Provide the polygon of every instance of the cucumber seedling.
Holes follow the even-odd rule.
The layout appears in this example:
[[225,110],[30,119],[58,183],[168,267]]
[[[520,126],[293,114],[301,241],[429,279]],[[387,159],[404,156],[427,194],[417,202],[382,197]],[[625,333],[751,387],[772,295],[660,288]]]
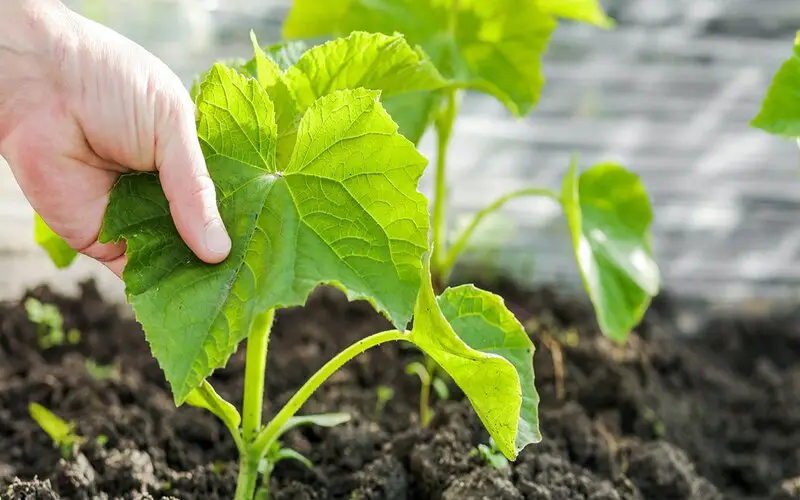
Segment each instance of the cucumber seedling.
[[[442,289],[482,222],[513,200],[524,197],[543,197],[560,206],[565,216],[578,269],[603,333],[621,344],[641,319],[660,286],[660,273],[651,248],[650,228],[652,217],[649,199],[638,176],[615,163],[600,163],[581,173],[574,160],[567,170],[559,192],[542,186],[523,187],[499,197],[474,214],[460,233],[451,239],[447,233],[447,159],[464,91],[477,91],[494,97],[516,117],[525,117],[536,108],[543,86],[542,59],[560,17],[584,22],[607,30],[615,24],[605,13],[597,0],[491,0],[334,0],[323,4],[315,0],[295,0],[283,27],[284,38],[297,41],[346,34],[354,30],[403,34],[411,44],[417,44],[447,81],[447,86],[386,97],[384,104],[403,134],[416,144],[429,129],[435,133],[437,154],[432,203],[432,272],[437,291]],[[423,380],[420,397],[422,414],[429,415],[427,399],[431,389]],[[435,365],[427,358],[420,365],[432,368],[426,379],[435,380]],[[491,176],[491,165],[484,166]]]
[[[268,491],[269,484],[258,485],[259,471],[270,473],[282,433],[299,421],[319,425],[331,416],[296,417],[305,402],[339,368],[368,349],[389,342],[403,341],[414,344],[436,362],[464,392],[501,452],[512,461],[526,445],[540,441],[537,394],[534,383],[532,342],[500,297],[470,285],[448,288],[437,296],[431,282],[428,202],[417,187],[427,163],[383,107],[384,98],[440,88],[448,84],[421,49],[410,46],[401,35],[357,32],[309,49],[292,64],[261,48],[253,36],[254,58],[241,65],[215,64],[195,88],[198,135],[210,175],[216,187],[219,210],[233,242],[231,253],[223,263],[210,266],[197,259],[178,234],[156,173],[123,174],[111,192],[99,240],[105,243],[125,241],[128,261],[123,274],[128,299],[171,388],[176,405],[188,404],[209,410],[226,423],[240,454],[236,499],[249,500]],[[322,366],[265,424],[262,420],[266,363],[272,322],[278,309],[303,305],[311,291],[323,283],[339,288],[351,300],[366,300],[392,323],[393,329],[368,336],[347,347]],[[222,366],[246,339],[244,394],[242,412],[219,396],[207,378]]]

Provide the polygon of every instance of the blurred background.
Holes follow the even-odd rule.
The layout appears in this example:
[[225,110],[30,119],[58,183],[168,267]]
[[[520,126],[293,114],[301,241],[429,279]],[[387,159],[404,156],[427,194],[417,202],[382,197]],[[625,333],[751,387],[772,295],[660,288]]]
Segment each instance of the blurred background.
[[[548,80],[537,110],[526,120],[516,120],[491,98],[470,94],[457,124],[450,161],[450,228],[457,231],[470,214],[510,189],[528,185],[558,187],[572,155],[577,153],[583,168],[599,161],[619,161],[642,176],[654,206],[654,247],[662,270],[665,288],[687,301],[708,301],[721,307],[757,306],[800,300],[800,152],[796,146],[749,127],[774,72],[789,54],[795,33],[800,27],[800,3],[796,0],[606,0],[607,11],[619,24],[612,32],[564,22],[557,31],[543,67]],[[253,28],[263,44],[278,41],[290,0],[66,0],[71,8],[128,36],[162,58],[189,85],[194,75],[206,69],[216,59],[252,55],[248,31]],[[533,283],[554,283],[576,291],[581,287],[560,208],[547,200],[517,200],[483,227],[467,260]],[[95,276],[103,290],[116,300],[123,299],[122,285],[100,266],[83,259],[70,271],[56,271],[32,240],[32,213],[5,165],[0,166],[0,299],[16,299],[25,288],[47,282],[68,293],[85,277]],[[426,137],[420,148],[433,160],[433,137]],[[430,193],[430,176],[425,177],[422,191]]]

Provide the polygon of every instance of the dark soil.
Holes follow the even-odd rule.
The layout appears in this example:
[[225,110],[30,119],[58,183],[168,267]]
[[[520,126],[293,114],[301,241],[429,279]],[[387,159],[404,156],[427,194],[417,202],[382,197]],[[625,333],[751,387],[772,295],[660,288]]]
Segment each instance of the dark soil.
[[[314,460],[314,471],[292,462],[279,463],[272,482],[274,499],[440,499],[444,500],[673,499],[800,499],[800,314],[753,318],[728,318],[710,321],[695,338],[681,336],[673,324],[675,313],[666,300],[659,300],[624,349],[600,337],[592,313],[583,303],[560,298],[545,290],[526,294],[506,284],[498,286],[510,306],[528,326],[536,345],[536,383],[542,397],[541,420],[544,442],[527,448],[508,470],[495,470],[484,464],[472,451],[488,437],[468,404],[455,389],[450,401],[437,403],[437,414],[427,431],[417,428],[417,380],[403,374],[404,365],[419,354],[392,344],[367,352],[335,375],[305,408],[304,412],[346,411],[353,415],[352,422],[333,429],[306,428],[287,435],[286,443]],[[58,296],[42,288],[31,294],[62,309],[67,327],[81,330],[81,343],[42,351],[36,345],[36,328],[28,320],[21,303],[0,306],[0,497],[11,499],[165,498],[196,499],[232,498],[236,476],[236,450],[224,427],[214,417],[193,408],[175,409],[168,389],[136,323],[119,317],[88,283],[79,301]],[[322,290],[314,295],[308,306],[279,313],[270,347],[267,412],[276,410],[309,375],[343,347],[388,325],[364,303],[348,304],[338,292]],[[27,414],[32,400],[77,423],[78,432],[89,439],[66,461]],[[240,405],[244,348],[212,380],[217,390],[234,404]],[[552,357],[542,340],[560,339],[565,363],[565,399],[557,398]],[[99,364],[117,364],[118,376],[97,380],[85,368],[90,359]],[[396,392],[379,419],[375,413],[377,386],[391,385]]]

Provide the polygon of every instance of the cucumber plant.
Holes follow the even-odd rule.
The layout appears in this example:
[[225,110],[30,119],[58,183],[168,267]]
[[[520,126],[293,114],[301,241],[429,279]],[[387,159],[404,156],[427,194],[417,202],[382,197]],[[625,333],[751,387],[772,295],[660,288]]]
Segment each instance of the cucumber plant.
[[403,34],[409,43],[418,45],[449,83],[441,88],[415,91],[387,98],[384,105],[404,135],[416,144],[430,127],[435,132],[438,146],[432,213],[433,254],[431,263],[435,281],[444,284],[475,231],[485,218],[515,198],[532,196],[549,198],[562,207],[568,223],[577,264],[603,333],[621,342],[641,320],[648,305],[660,288],[660,274],[652,252],[649,229],[652,217],[649,200],[639,177],[618,165],[606,162],[580,173],[574,161],[568,169],[559,192],[539,187],[525,187],[504,195],[480,210],[450,246],[446,235],[447,155],[463,91],[478,91],[495,97],[515,116],[524,117],[534,110],[543,87],[542,57],[560,17],[581,21],[607,29],[614,25],[596,0],[498,0],[490,2],[475,0],[333,0],[322,5],[313,0],[295,0],[282,29],[286,40],[307,40],[345,34],[355,30]]
[[[574,162],[567,170],[560,192],[538,186],[524,187],[505,194],[478,211],[451,243],[447,235],[447,157],[463,92],[476,91],[493,96],[518,118],[528,115],[536,107],[543,85],[542,58],[559,18],[575,19],[609,30],[615,25],[596,0],[331,0],[323,5],[314,0],[295,0],[283,28],[284,38],[295,41],[342,35],[355,30],[401,34],[428,54],[432,63],[449,82],[442,88],[416,91],[386,98],[384,105],[404,135],[416,144],[431,127],[436,134],[437,153],[432,210],[432,267],[434,284],[441,290],[481,223],[509,202],[520,197],[545,197],[560,205],[565,216],[578,268],[603,333],[618,342],[624,342],[631,330],[640,322],[652,298],[660,289],[660,273],[651,248],[651,207],[642,183],[636,175],[617,164],[603,162],[581,173]],[[423,415],[432,414],[427,407],[431,381],[436,379],[436,365],[426,359],[421,365],[432,369],[422,378],[420,398]]]
[[794,42],[793,50],[789,58],[784,62],[776,73],[764,99],[760,110],[756,117],[751,121],[751,125],[774,135],[795,140],[800,147],[800,83],[800,32],[798,32]]
[[[208,265],[196,258],[178,235],[156,173],[123,174],[111,192],[100,236],[101,243],[126,241],[128,262],[123,273],[127,298],[179,405],[187,404],[209,410],[225,423],[241,455],[236,499],[263,497],[269,485],[258,486],[258,472],[270,473],[282,433],[299,422],[319,423],[331,416],[296,416],[306,401],[337,369],[369,348],[393,341],[409,342],[428,354],[464,392],[499,449],[511,461],[527,445],[541,440],[538,423],[538,395],[534,384],[533,343],[500,297],[470,285],[448,288],[437,296],[431,280],[428,202],[417,187],[427,162],[383,108],[383,98],[445,87],[448,83],[422,51],[409,45],[401,35],[356,32],[309,49],[290,65],[272,52],[264,52],[253,36],[255,56],[244,64],[214,64],[195,88],[198,135],[211,178],[217,189],[219,210],[232,239],[232,252],[222,264]],[[303,305],[311,291],[321,284],[336,286],[351,300],[366,300],[395,326],[358,341],[327,361],[265,424],[262,420],[266,363],[270,333],[276,310]],[[219,396],[208,379],[247,340],[242,412]]]

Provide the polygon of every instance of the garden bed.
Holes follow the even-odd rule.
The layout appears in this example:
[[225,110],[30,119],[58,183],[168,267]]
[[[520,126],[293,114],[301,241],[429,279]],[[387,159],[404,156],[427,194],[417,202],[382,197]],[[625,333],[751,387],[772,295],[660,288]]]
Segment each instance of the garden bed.
[[[405,365],[420,354],[396,343],[366,352],[330,379],[300,413],[340,411],[352,413],[352,422],[332,429],[306,428],[287,434],[286,443],[312,459],[316,466],[312,472],[293,462],[280,462],[272,479],[275,499],[638,499],[800,499],[800,315],[713,319],[694,338],[679,335],[674,324],[675,312],[666,299],[658,301],[623,349],[599,335],[590,306],[541,290],[526,294],[509,285],[498,286],[510,309],[534,331],[536,384],[542,398],[540,414],[544,442],[527,447],[507,471],[492,469],[471,451],[489,438],[468,403],[454,390],[449,401],[436,404],[437,413],[428,430],[417,426],[418,380],[404,374]],[[66,327],[81,330],[80,344],[41,351],[22,303],[0,306],[0,497],[5,499],[92,498],[232,498],[236,483],[236,449],[225,427],[212,414],[186,407],[175,409],[170,392],[136,322],[121,317],[87,283],[79,300],[57,296],[43,288],[31,294],[62,309]],[[268,412],[284,402],[322,364],[357,339],[390,327],[364,303],[349,303],[336,291],[323,289],[315,293],[307,307],[280,311],[271,337],[267,387]],[[65,418],[75,421],[82,436],[107,440],[101,445],[91,438],[72,461],[63,461],[47,436],[27,414],[30,401],[38,402]],[[240,349],[225,369],[212,376],[213,386],[232,403],[240,407],[244,368],[244,349]],[[562,338],[565,373],[565,400],[557,398],[551,352],[542,343],[542,338]],[[118,376],[98,381],[85,369],[87,360],[120,365]],[[392,386],[396,392],[379,418],[375,411],[378,386]]]

